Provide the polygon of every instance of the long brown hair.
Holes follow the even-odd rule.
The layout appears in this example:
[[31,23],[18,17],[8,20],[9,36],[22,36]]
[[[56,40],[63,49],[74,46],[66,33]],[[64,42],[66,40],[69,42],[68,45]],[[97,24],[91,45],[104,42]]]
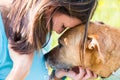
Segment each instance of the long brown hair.
[[[53,17],[55,12],[59,12],[63,13],[72,17],[75,17],[79,19],[83,22],[87,22],[90,13],[93,7],[94,3],[95,0],[14,0],[11,7],[7,17],[6,24],[6,25],[8,28],[6,33],[7,33],[8,38],[9,42],[12,46],[13,49],[18,52],[23,53],[30,53],[34,51],[34,50],[38,50],[42,47],[46,40],[46,36],[48,32],[48,30],[47,28],[49,23],[52,31],[52,15]],[[49,10],[49,7],[51,7],[53,6],[55,7],[48,22],[46,22],[46,16],[45,11]]]
[[12,48],[16,51],[20,53],[30,53],[34,51],[35,50],[39,50],[45,42],[47,33],[48,33],[48,31],[46,27],[45,12],[47,10],[47,6],[51,4],[52,5],[51,3],[48,3],[48,0],[43,0],[45,1],[41,0],[14,0],[12,4],[11,9],[8,15],[7,25],[8,27],[7,33],[9,41],[9,42],[12,46]]

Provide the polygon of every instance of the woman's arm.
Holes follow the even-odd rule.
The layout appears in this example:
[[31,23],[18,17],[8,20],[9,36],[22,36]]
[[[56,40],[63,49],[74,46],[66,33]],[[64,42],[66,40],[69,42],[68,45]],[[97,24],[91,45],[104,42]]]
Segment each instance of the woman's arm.
[[13,67],[11,71],[7,77],[6,80],[24,80],[24,79],[28,73],[30,71],[25,70],[26,67],[23,67],[25,68],[14,66],[16,67]]
[[20,54],[16,52],[12,49],[11,50],[11,46],[10,43],[8,47],[9,49],[9,53],[11,58],[13,62],[13,67],[11,71],[7,77],[6,80],[24,80],[24,79],[27,75],[28,74],[32,63],[33,57],[33,53],[27,54]]

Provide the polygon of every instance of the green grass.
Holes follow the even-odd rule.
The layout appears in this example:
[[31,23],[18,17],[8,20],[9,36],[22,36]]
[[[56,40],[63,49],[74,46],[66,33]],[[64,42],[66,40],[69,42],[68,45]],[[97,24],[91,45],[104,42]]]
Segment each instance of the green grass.
[[100,21],[105,22],[105,23],[113,26],[120,27],[120,0],[97,0],[99,1],[98,6],[92,19],[92,21]]

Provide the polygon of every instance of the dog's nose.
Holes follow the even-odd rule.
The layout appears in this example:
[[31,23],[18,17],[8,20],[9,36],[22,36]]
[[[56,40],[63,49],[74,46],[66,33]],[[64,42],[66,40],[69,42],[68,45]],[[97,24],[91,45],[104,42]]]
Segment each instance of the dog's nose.
[[48,53],[47,52],[44,56],[44,57],[46,61],[48,57]]

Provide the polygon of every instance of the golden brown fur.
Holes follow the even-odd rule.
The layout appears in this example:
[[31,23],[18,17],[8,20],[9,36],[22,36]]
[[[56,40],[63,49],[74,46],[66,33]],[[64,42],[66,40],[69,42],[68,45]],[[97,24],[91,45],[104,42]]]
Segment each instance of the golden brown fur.
[[46,55],[48,56],[47,61],[53,68],[58,69],[65,68],[63,69],[70,68],[76,66],[82,66],[86,68],[88,68],[92,71],[103,77],[107,77],[111,75],[111,73],[115,71],[120,67],[120,63],[118,62],[120,59],[120,42],[119,44],[120,38],[120,31],[119,29],[115,29],[111,27],[108,25],[100,23],[95,23],[91,22],[89,27],[88,29],[88,33],[87,40],[85,45],[85,49],[84,60],[84,65],[82,65],[80,57],[81,54],[80,51],[81,42],[83,37],[84,31],[84,25],[81,25],[68,30],[60,37],[59,41],[59,45],[56,47]]

